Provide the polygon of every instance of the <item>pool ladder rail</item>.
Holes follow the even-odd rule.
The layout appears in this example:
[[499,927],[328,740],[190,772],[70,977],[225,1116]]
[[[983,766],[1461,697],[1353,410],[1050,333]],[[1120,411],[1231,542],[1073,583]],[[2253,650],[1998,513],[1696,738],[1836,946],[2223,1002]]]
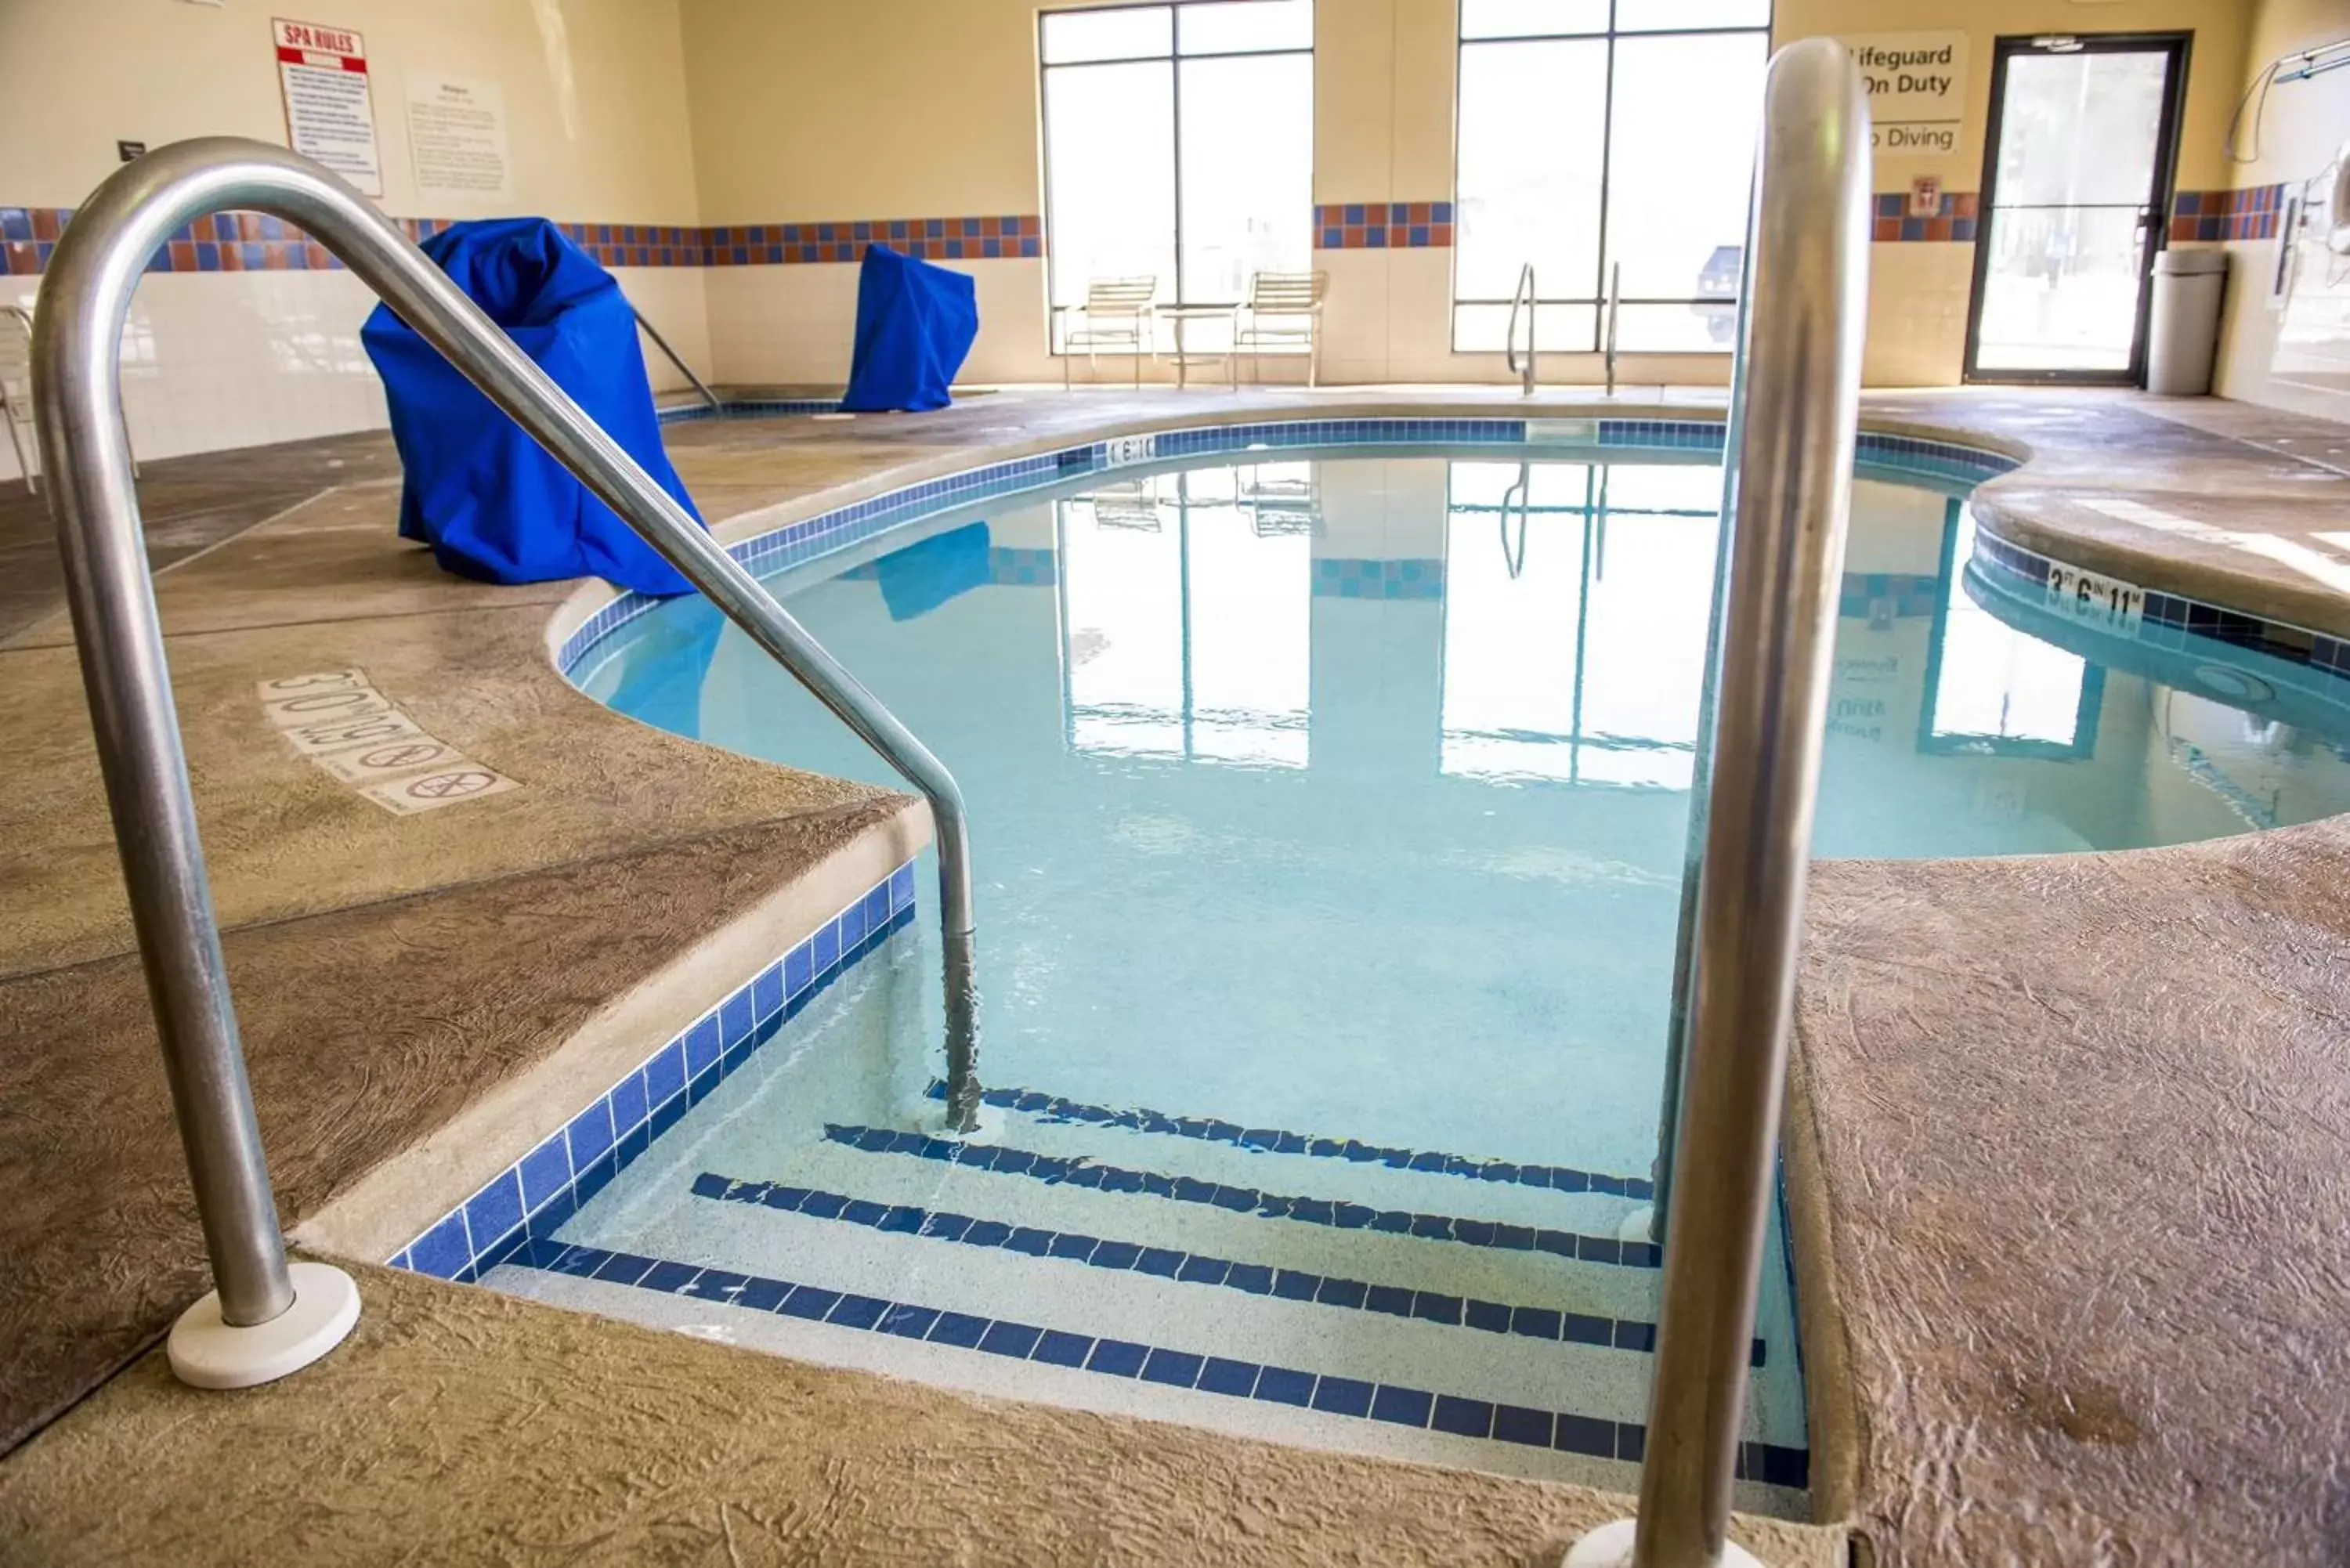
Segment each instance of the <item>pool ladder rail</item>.
[[32,376],[38,431],[84,680],[130,904],[215,1288],[176,1320],[167,1344],[174,1374],[199,1387],[242,1387],[284,1376],[328,1353],[356,1324],[360,1303],[349,1275],[320,1262],[288,1264],[240,1044],[148,566],[122,411],[119,352],[129,307],[148,260],[183,225],[222,211],[258,211],[300,227],[332,253],[915,787],[929,803],[939,852],[948,1067],[947,1130],[971,1131],[979,1111],[973,906],[967,815],[957,782],[937,758],[379,210],[328,170],[279,147],[243,139],[209,137],[160,148],[120,170],[95,191],[55,246],[36,312]]

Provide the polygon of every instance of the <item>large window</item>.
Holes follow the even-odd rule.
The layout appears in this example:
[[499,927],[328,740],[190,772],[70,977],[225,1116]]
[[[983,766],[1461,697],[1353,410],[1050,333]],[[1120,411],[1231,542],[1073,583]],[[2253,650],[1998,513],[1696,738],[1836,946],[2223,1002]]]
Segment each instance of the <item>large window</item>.
[[1304,272],[1311,266],[1314,0],[1179,0],[1175,4],[1045,11],[1040,19],[1048,275],[1057,350],[1067,309],[1082,305],[1092,279],[1154,276],[1162,304],[1218,305],[1240,303],[1257,271]]
[[1461,0],[1453,347],[1460,351],[1498,351],[1504,346],[1511,298],[1523,265],[1535,267],[1538,349],[1592,352],[1603,347],[1609,273],[1621,269],[1617,347],[1627,351],[1726,351],[1733,337],[1762,84],[1768,53],[1772,0]]

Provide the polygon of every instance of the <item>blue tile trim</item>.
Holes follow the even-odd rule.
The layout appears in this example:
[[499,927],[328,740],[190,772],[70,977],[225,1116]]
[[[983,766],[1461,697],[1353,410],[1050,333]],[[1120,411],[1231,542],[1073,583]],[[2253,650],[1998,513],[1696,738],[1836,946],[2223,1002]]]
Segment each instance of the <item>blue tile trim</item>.
[[1310,592],[1316,597],[1441,600],[1445,587],[1442,558],[1378,558],[1317,557],[1315,561]]
[[[760,576],[820,557],[909,520],[954,506],[1046,487],[1068,477],[1174,459],[1271,448],[1335,448],[1354,445],[1522,446],[1527,436],[1523,419],[1431,417],[1282,421],[1190,428],[1097,441],[988,464],[892,490],[733,544],[727,551]],[[1955,443],[1862,431],[1858,448],[1861,458],[1925,476],[1979,480],[2015,466],[2004,456]],[[1721,420],[1598,420],[1599,444],[1606,449],[1720,450],[1723,428]],[[631,590],[600,607],[566,638],[556,655],[557,668],[571,674],[597,643],[660,602]]]
[[710,420],[805,415],[837,411],[839,406],[837,399],[723,399],[716,410],[705,402],[678,403],[658,409],[657,416],[660,424],[668,425]]
[[[643,1258],[535,1238],[512,1261],[544,1272],[602,1279],[640,1289],[900,1337],[1236,1398],[1244,1398],[1635,1463],[1645,1449],[1645,1428],[1639,1424],[1488,1402],[1290,1367],[1246,1362],[1003,1320],[986,1320],[915,1303],[879,1300],[762,1276]],[[1808,1486],[1808,1449],[1746,1442],[1738,1453],[1737,1478],[1799,1490]]]
[[863,1152],[906,1155],[1044,1181],[1218,1207],[1232,1213],[1267,1220],[1285,1220],[1349,1230],[1363,1230],[1507,1251],[1540,1251],[1570,1260],[1636,1268],[1656,1268],[1661,1250],[1652,1244],[1445,1215],[1382,1210],[1345,1200],[1284,1195],[1188,1177],[1103,1165],[1082,1157],[1055,1156],[998,1145],[972,1144],[887,1128],[827,1123],[826,1139]]
[[[998,1087],[983,1093],[984,1103],[1053,1123],[1085,1123],[1152,1134],[1179,1136],[1225,1144],[1252,1151],[1379,1164],[1395,1168],[1577,1193],[1593,1192],[1645,1200],[1655,1196],[1649,1179],[1590,1172],[1577,1168],[1474,1158],[1440,1152],[1370,1145],[1358,1140],[1267,1127],[1249,1127],[1216,1118],[1170,1116],[1146,1108],[1117,1109],[1077,1102],[1029,1088]],[[943,1101],[946,1093],[943,1080],[931,1081],[928,1097]]]
[[[2144,587],[2144,609],[2133,640],[2165,650],[2180,649],[2188,637],[2203,638],[2244,649],[2308,670],[2314,688],[2333,701],[2350,701],[2350,642],[2293,624],[2247,614],[2190,597]],[[2055,563],[2051,557],[2024,549],[1979,525],[1975,532],[1974,562],[2043,590]],[[2121,637],[2130,634],[2110,629],[2106,635]]]
[[[914,867],[909,860],[655,1051],[528,1153],[506,1167],[393,1255],[390,1265],[468,1283],[508,1258],[529,1239],[547,1237],[737,1068],[831,983],[914,918]],[[812,961],[820,946],[828,955],[821,965]]]
[[[1138,1242],[1070,1232],[1046,1233],[1042,1246],[1014,1244],[1021,1232],[999,1222],[908,1205],[861,1204],[851,1197],[769,1181],[749,1181],[702,1171],[690,1184],[694,1196],[972,1246],[1022,1252],[1114,1272],[1145,1271],[1186,1282],[1336,1308],[1368,1311],[1458,1327],[1647,1354],[1653,1352],[1656,1330],[1652,1323],[1500,1303],[1353,1281],[1199,1253],[1175,1254]],[[1766,1345],[1759,1336],[1752,1343],[1751,1366],[1766,1366]],[[1156,1253],[1162,1267],[1142,1269],[1144,1256]]]

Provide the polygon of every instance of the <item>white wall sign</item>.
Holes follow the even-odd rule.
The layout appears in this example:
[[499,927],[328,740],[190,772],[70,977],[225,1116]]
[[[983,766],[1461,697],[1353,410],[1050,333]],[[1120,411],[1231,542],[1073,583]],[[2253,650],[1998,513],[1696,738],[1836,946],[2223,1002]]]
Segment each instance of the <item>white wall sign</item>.
[[419,194],[445,194],[504,199],[513,196],[503,92],[495,82],[410,73],[406,80],[409,138]]
[[1953,156],[1961,150],[1964,95],[1968,85],[1967,35],[1962,30],[1846,36],[1840,39],[1854,54],[1866,80],[1872,119],[1873,146],[1877,154],[1915,158]]
[[277,18],[272,22],[291,148],[328,167],[370,196],[382,196],[383,187],[363,36],[348,29]]

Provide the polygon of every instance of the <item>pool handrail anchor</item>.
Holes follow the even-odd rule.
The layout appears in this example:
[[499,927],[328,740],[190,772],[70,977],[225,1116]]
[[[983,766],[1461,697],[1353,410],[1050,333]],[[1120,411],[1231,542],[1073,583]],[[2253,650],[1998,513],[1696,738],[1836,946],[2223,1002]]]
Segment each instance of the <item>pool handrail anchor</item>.
[[954,778],[923,745],[369,202],[328,170],[283,148],[239,138],[204,138],[161,147],[119,170],[94,192],[58,240],[39,289],[32,378],[40,445],[89,709],[130,905],[215,1287],[176,1322],[168,1343],[175,1374],[203,1386],[241,1386],[278,1378],[325,1355],[349,1332],[359,1308],[349,1276],[324,1262],[288,1263],[257,1126],[197,826],[123,428],[119,356],[128,308],[149,260],[182,225],[221,211],[255,210],[297,225],[332,253],[926,797],[939,849],[946,989],[949,1127],[970,1131],[978,1113],[972,896],[966,813]]
[[1702,1568],[1755,1561],[1727,1539],[1744,1411],[1750,1344],[1770,1211],[1856,441],[1869,238],[1870,118],[1861,74],[1841,44],[1814,37],[1782,47],[1768,67],[1742,305],[1742,342],[1731,399],[1730,564],[1711,750],[1712,776],[1697,898],[1687,1045],[1669,1193],[1658,1345],[1637,1520],[1618,1521],[1584,1537],[1565,1557],[1569,1568]]

